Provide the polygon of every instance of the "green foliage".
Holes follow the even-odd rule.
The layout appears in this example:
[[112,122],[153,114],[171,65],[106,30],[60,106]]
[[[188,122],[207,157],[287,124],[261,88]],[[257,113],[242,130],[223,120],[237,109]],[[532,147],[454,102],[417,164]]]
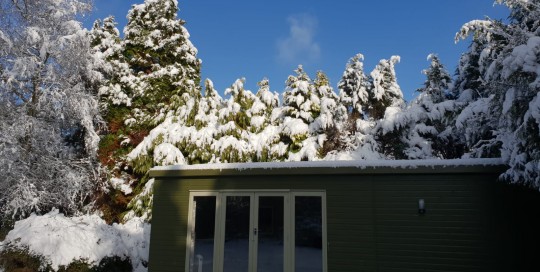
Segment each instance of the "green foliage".
[[204,164],[210,162],[210,161],[215,154],[212,150],[210,145],[206,144],[205,144],[198,146],[192,143],[189,147],[190,148],[186,150],[189,155],[187,157],[190,164]]
[[143,175],[149,171],[153,166],[154,165],[152,156],[147,155],[141,155],[130,161],[135,174],[142,175]]
[[[46,261],[43,257],[33,255],[27,250],[15,249],[9,248],[0,252],[0,268],[10,272],[33,272],[37,271],[44,272],[51,272],[55,271]],[[109,272],[113,271],[118,272],[129,272],[133,270],[130,260],[127,258],[121,258],[117,256],[103,258],[98,265],[93,266],[82,260],[75,261],[66,266],[60,266],[56,272]]]
[[397,129],[384,134],[380,133],[375,136],[375,138],[379,144],[380,152],[386,156],[391,159],[407,159],[405,152],[404,152],[407,146],[401,139],[403,133],[403,129]]
[[127,258],[121,258],[117,256],[112,256],[114,257],[106,257],[102,259],[98,266],[92,268],[90,271],[97,272],[109,272],[113,271],[118,272],[130,272],[133,270],[132,265],[129,259]]
[[44,263],[43,259],[40,257],[34,256],[29,253],[28,250],[20,250],[12,249],[8,248],[0,251],[0,267],[8,271],[28,272],[39,271],[46,271],[41,264]]
[[3,241],[7,235],[14,227],[15,220],[11,218],[5,218],[1,221],[0,222],[0,241]]
[[140,181],[135,189],[133,193],[135,195],[128,204],[126,213],[123,216],[124,219],[128,219],[135,216],[144,218],[148,221],[151,221],[152,213],[151,209],[153,202],[153,179],[148,179],[147,173]]

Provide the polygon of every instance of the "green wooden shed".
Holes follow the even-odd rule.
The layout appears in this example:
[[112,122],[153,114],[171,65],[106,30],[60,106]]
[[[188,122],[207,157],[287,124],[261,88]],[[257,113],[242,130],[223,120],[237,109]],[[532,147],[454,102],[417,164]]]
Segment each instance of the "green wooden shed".
[[472,159],[466,160],[360,161],[255,163],[154,167],[149,174],[155,178],[149,266],[150,271],[228,272],[255,271],[304,271],[308,272],[343,271],[540,271],[538,261],[540,230],[540,195],[538,191],[497,181],[498,177],[506,168],[499,159]]

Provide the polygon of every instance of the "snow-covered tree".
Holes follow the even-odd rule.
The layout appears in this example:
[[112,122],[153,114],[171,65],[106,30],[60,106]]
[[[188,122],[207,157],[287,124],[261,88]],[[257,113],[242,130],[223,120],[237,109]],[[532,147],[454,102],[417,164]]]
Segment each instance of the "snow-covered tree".
[[349,113],[354,117],[353,119],[363,118],[366,106],[368,102],[370,85],[369,78],[364,74],[363,61],[364,57],[362,54],[358,54],[351,58],[347,64],[341,79],[338,84],[339,94],[341,103],[346,106]]
[[324,157],[328,152],[337,148],[341,145],[340,137],[342,136],[340,130],[340,123],[345,122],[348,116],[346,106],[339,103],[339,98],[330,85],[329,79],[322,71],[318,71],[314,83],[314,87],[318,97],[320,97],[320,114],[310,125],[310,131],[312,136],[315,137],[320,148],[320,155]]
[[453,158],[461,156],[463,149],[452,136],[451,131],[451,121],[452,113],[455,107],[455,101],[446,99],[451,88],[451,77],[435,54],[429,54],[428,59],[431,63],[429,68],[422,71],[426,76],[426,80],[421,88],[417,89],[418,95],[408,106],[406,110],[410,120],[405,129],[405,134],[402,139],[407,146],[405,152],[407,158],[414,159],[422,159],[434,157],[443,158]]
[[99,155],[101,162],[107,166],[110,183],[134,187],[133,195],[120,197],[124,204],[131,199],[129,206],[131,210],[128,217],[139,216],[150,218],[149,207],[151,200],[151,184],[147,183],[147,172],[152,166],[159,165],[209,162],[212,158],[212,152],[198,147],[210,148],[216,132],[217,112],[220,98],[213,95],[218,93],[209,91],[208,97],[202,102],[200,82],[200,68],[201,62],[196,56],[197,50],[190,41],[188,32],[184,26],[185,22],[177,17],[178,5],[177,0],[145,0],[143,4],[133,5],[128,15],[123,39],[118,37],[113,18],[106,18],[101,25],[98,21],[93,30],[94,50],[104,63],[100,68],[104,71],[105,79],[99,89],[101,108],[107,122],[107,131],[102,137],[100,144]]
[[116,28],[117,23],[115,20],[114,16],[110,16],[103,19],[103,22],[99,19],[95,21],[91,30],[89,34],[91,39],[91,45],[96,54],[104,54],[104,56],[99,56],[98,59],[105,60],[110,57],[120,52],[120,44],[121,40],[119,31],[117,27]]
[[540,184],[539,166],[540,158],[540,141],[540,97],[540,63],[538,59],[540,52],[540,1],[499,0],[495,2],[509,6],[511,13],[509,24],[489,19],[472,21],[464,25],[456,38],[464,38],[474,33],[472,44],[482,44],[479,63],[480,77],[486,88],[479,98],[468,104],[462,111],[457,119],[458,125],[471,123],[479,125],[476,132],[471,130],[468,141],[477,141],[472,147],[470,156],[496,156],[501,155],[511,168],[502,176],[513,183],[521,183],[538,188]]
[[[451,93],[451,97],[457,101],[455,111],[455,129],[452,133],[452,137],[456,139],[461,139],[459,145],[466,145],[466,151],[470,152],[473,156],[481,156],[496,157],[500,156],[500,144],[493,132],[496,130],[498,121],[490,117],[497,112],[492,106],[493,93],[489,83],[485,76],[486,69],[492,61],[494,51],[488,41],[490,34],[479,31],[477,35],[474,36],[467,52],[461,56],[456,73],[456,78],[455,85]],[[456,37],[465,38],[471,31],[482,30],[479,26],[484,24],[493,25],[484,21],[475,20],[464,25]]]
[[249,115],[251,116],[250,129],[251,132],[255,133],[259,132],[272,123],[271,117],[272,111],[279,106],[279,95],[275,92],[271,92],[270,89],[269,80],[265,78],[257,83],[259,89],[256,94],[257,99],[255,99],[253,104],[249,110]]
[[249,128],[250,136],[249,141],[252,151],[252,160],[265,162],[272,161],[280,161],[284,160],[285,151],[284,144],[280,140],[280,124],[281,120],[279,102],[279,94],[270,90],[269,80],[265,78],[258,83],[259,89],[256,94],[256,98],[251,108],[248,110],[251,117],[250,130]]
[[95,56],[96,62],[96,67],[104,76],[99,91],[99,96],[101,100],[101,107],[106,113],[111,106],[130,106],[132,95],[129,86],[134,79],[123,55],[123,48],[121,43],[121,39],[119,35],[119,31],[116,27],[117,23],[112,15],[102,20],[96,20],[89,34],[91,39],[92,50]]
[[319,98],[320,104],[319,106],[320,110],[319,114],[310,125],[310,130],[315,133],[325,132],[329,129],[335,126],[335,121],[338,117],[338,114],[344,114],[344,112],[338,110],[338,97],[331,86],[328,78],[326,74],[322,71],[318,71],[316,77],[314,81],[314,89],[317,96]]
[[368,100],[369,102],[367,111],[369,118],[376,120],[382,119],[383,118],[388,107],[403,107],[404,101],[402,92],[397,82],[397,79],[394,66],[400,61],[400,56],[393,56],[388,60],[384,59],[379,62],[375,68],[370,74],[373,86],[370,90]]
[[94,70],[88,35],[76,18],[92,8],[86,0],[49,0],[31,1],[21,0],[17,1],[1,1],[0,6],[0,101],[0,170],[3,174],[0,180],[0,217],[22,218],[33,212],[39,213],[47,212],[54,207],[71,214],[81,210],[96,185],[94,158],[99,140],[94,126],[99,120],[95,95],[95,82],[101,79],[100,74]]
[[140,141],[140,137],[134,137],[138,133],[130,133],[125,123],[130,113],[133,95],[131,86],[138,83],[138,79],[132,73],[123,54],[123,49],[121,41],[114,17],[110,16],[102,20],[96,20],[89,34],[91,39],[92,51],[95,57],[96,69],[101,72],[103,78],[100,82],[98,95],[101,113],[105,120],[107,125],[106,130],[102,132],[104,135],[101,140],[98,152],[98,157],[103,166],[113,167],[125,152],[124,148],[129,144],[136,144]]
[[367,134],[373,134],[378,145],[378,150],[383,154],[389,158],[405,158],[404,152],[405,146],[401,140],[404,126],[409,120],[407,115],[404,111],[405,103],[402,92],[398,84],[394,66],[400,61],[400,56],[393,56],[388,60],[384,59],[380,61],[370,75],[373,85],[369,93],[369,101],[367,109],[368,120],[377,122],[371,133],[367,131]]
[[135,119],[141,122],[146,122],[156,125],[169,114],[174,114],[187,125],[193,125],[196,109],[196,104],[201,95],[200,84],[200,68],[201,62],[196,56],[197,50],[189,40],[190,35],[184,26],[185,22],[177,17],[178,6],[176,0],[147,0],[142,4],[134,5],[127,15],[128,21],[124,31],[125,37],[123,43],[125,56],[130,68],[135,76],[139,77],[140,83],[134,86],[132,106],[132,114]]
[[336,109],[335,124],[334,128],[330,132],[326,144],[324,153],[333,152],[350,151],[358,148],[358,144],[356,134],[358,130],[357,122],[362,122],[367,116],[366,112],[371,85],[369,77],[364,73],[363,62],[364,56],[361,54],[357,54],[349,60],[338,84],[339,93],[338,108]]
[[230,95],[229,99],[224,102],[224,107],[219,110],[219,119],[218,136],[212,147],[219,161],[224,162],[245,162],[251,160],[251,149],[249,145],[249,128],[251,124],[251,116],[249,110],[258,98],[250,91],[244,89],[245,78],[241,78],[236,80],[231,86],[225,90],[225,95]]
[[426,75],[426,80],[422,88],[417,89],[417,92],[428,95],[432,103],[439,103],[444,101],[451,86],[451,78],[449,74],[440,61],[437,55],[433,54],[429,54],[427,58],[431,63],[429,68],[422,71],[422,73]]
[[214,87],[213,82],[209,79],[205,79],[205,86],[204,95],[200,100],[198,104],[198,110],[196,115],[194,128],[197,132],[189,140],[184,152],[189,153],[187,158],[190,164],[194,164],[207,163],[213,160],[215,156],[212,146],[214,143],[217,133],[219,125],[219,112],[223,106],[222,98]]
[[223,102],[221,97],[218,92],[214,87],[213,83],[210,79],[206,79],[205,84],[204,95],[199,103],[199,106],[197,114],[195,117],[195,126],[199,129],[207,126],[211,126],[211,124],[216,124],[218,121],[218,115],[219,111],[222,107]]
[[[102,142],[102,150],[114,149],[117,164],[125,159],[125,155],[141,142],[148,133],[168,116],[174,116],[177,121],[189,126],[194,125],[200,97],[200,60],[196,58],[197,49],[190,43],[189,34],[183,26],[185,22],[177,17],[177,2],[173,0],[147,0],[142,4],[134,5],[128,13],[128,20],[118,54],[108,59],[113,68],[111,77],[100,90],[101,100],[106,102],[104,108],[109,126],[109,133]],[[142,174],[153,164],[151,159],[146,159],[142,157],[131,161],[135,171]]]
[[320,99],[312,81],[308,75],[304,72],[303,68],[300,64],[295,71],[297,76],[290,75],[286,82],[286,88],[283,94],[283,118],[281,131],[282,141],[288,146],[289,152],[289,159],[294,160],[309,160],[318,157],[318,148],[312,139],[308,140],[310,133],[309,125],[320,115]]

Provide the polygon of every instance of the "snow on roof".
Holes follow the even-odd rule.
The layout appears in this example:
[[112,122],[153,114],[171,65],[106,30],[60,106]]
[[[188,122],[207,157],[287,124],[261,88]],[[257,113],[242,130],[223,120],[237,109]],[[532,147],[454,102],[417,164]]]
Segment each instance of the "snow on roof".
[[459,159],[443,160],[439,159],[417,160],[358,160],[336,161],[323,161],[267,162],[245,163],[227,163],[209,164],[187,165],[158,166],[151,169],[150,176],[159,176],[158,172],[169,172],[188,171],[192,172],[207,171],[225,171],[230,172],[230,170],[236,172],[250,170],[293,169],[310,169],[314,168],[341,169],[339,168],[374,169],[382,168],[401,169],[434,168],[482,167],[491,166],[501,166],[505,165],[501,158],[486,158],[484,159]]

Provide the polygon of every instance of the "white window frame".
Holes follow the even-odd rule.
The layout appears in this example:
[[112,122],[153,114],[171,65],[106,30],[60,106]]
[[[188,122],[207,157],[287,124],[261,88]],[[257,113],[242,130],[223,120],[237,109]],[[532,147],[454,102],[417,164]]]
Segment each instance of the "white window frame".
[[[289,272],[294,271],[295,265],[295,219],[295,196],[316,196],[321,197],[322,219],[322,254],[323,258],[322,263],[323,272],[327,272],[327,245],[326,192],[322,190],[246,190],[189,190],[188,223],[186,241],[185,272],[190,271],[190,262],[194,252],[194,245],[192,242],[192,236],[195,226],[193,209],[194,197],[203,196],[216,196],[216,212],[214,220],[215,226],[214,241],[213,272],[222,272],[224,252],[226,200],[226,196],[250,196],[250,230],[255,228],[259,229],[258,222],[259,196],[284,196],[284,271]],[[257,267],[258,245],[258,239],[254,239],[253,231],[250,231],[249,261],[249,271],[256,271]]]
[[295,204],[296,204],[295,199],[296,196],[317,196],[321,197],[322,235],[322,271],[327,272],[327,246],[328,244],[327,239],[326,198],[326,191],[292,191],[290,199],[291,203],[290,205],[291,223],[290,230],[291,238],[292,242],[289,244],[290,248],[290,256],[291,260],[289,262],[290,267],[288,271],[294,271],[295,267],[295,240]]
[[[195,224],[194,215],[194,197],[205,196],[216,196],[216,207],[215,214],[214,223],[218,222],[219,218],[218,212],[220,200],[220,194],[216,191],[190,191],[189,199],[188,212],[187,232],[186,241],[186,252],[185,271],[188,272],[190,271],[190,267],[191,259],[194,254],[194,246],[192,238],[193,236]],[[215,267],[216,253],[216,246],[218,229],[214,229],[214,265]]]

